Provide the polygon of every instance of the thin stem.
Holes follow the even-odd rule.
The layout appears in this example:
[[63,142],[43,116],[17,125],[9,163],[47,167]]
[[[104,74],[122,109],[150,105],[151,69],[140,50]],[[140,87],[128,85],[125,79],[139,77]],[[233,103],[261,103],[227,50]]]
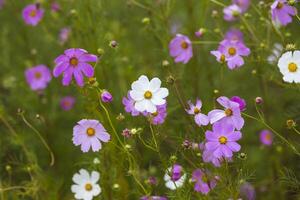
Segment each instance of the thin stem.
[[209,0],[212,2],[220,6],[225,7],[226,7],[226,5],[216,0]]
[[40,133],[35,127],[28,122],[23,113],[20,113],[20,115],[25,124],[36,133],[38,137],[41,141],[42,143],[48,151],[50,155],[51,160],[50,165],[51,166],[53,166],[55,162],[55,158],[53,153],[50,147]]
[[291,128],[296,132],[296,133],[300,135],[300,131],[298,130],[294,127]]

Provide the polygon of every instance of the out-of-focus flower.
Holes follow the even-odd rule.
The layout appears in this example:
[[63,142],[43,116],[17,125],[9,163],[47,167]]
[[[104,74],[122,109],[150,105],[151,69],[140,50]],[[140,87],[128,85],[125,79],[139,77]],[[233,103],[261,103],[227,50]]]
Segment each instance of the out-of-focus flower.
[[168,168],[164,177],[166,187],[172,190],[176,190],[178,188],[182,187],[184,183],[186,178],[186,174],[183,172],[182,167],[181,165],[175,164],[172,167]]
[[235,21],[242,12],[242,10],[238,5],[234,4],[233,4],[229,6],[224,8],[223,11],[224,15],[224,19],[227,21]]
[[194,115],[194,119],[196,124],[199,126],[203,125],[205,126],[209,123],[209,119],[207,115],[201,113],[202,103],[203,102],[199,99],[198,98],[195,105],[191,103],[191,101],[188,102],[189,106],[189,109],[186,110],[188,114],[193,115]]
[[199,38],[203,36],[203,35],[206,31],[206,29],[202,28],[199,29],[199,30],[195,32],[195,36]]
[[202,171],[201,169],[197,169],[193,171],[192,177],[192,181],[195,182],[194,189],[196,191],[206,195],[207,193],[208,195],[209,191],[213,189],[216,185],[216,181],[214,178],[210,178],[210,173],[207,171]]
[[37,4],[32,4],[28,5],[23,9],[22,14],[24,20],[26,24],[34,26],[36,26],[40,21],[43,17],[44,13],[44,9],[41,8],[39,3],[35,3]]
[[275,0],[271,7],[272,20],[276,23],[278,23],[282,25],[282,26],[286,26],[288,24],[292,22],[292,16],[295,16],[297,13],[297,11],[295,7],[289,5],[286,0]]
[[247,11],[250,5],[250,0],[234,0],[232,1],[234,5],[235,4],[239,6],[242,12],[243,13]]
[[246,101],[242,98],[238,96],[232,96],[230,100],[239,104],[240,111],[242,111],[246,110]]
[[5,0],[0,0],[0,9],[2,9],[5,3]]
[[296,50],[298,51],[291,52],[293,51],[289,51],[283,54],[280,58],[278,62],[278,66],[280,70],[280,71],[283,75],[283,80],[286,82],[293,83],[291,82],[299,83],[300,81],[300,51]]
[[39,65],[28,69],[25,71],[25,75],[27,82],[30,86],[32,90],[42,90],[46,88],[51,79],[51,72],[48,67],[47,67],[44,65]]
[[76,195],[74,195],[75,199],[87,200],[91,200],[94,198],[93,197],[97,196],[101,193],[101,189],[99,185],[96,183],[99,181],[100,175],[98,172],[94,171],[92,171],[91,175],[87,170],[83,169],[82,169],[78,171],[80,172],[74,174],[72,179],[75,184],[74,183],[71,187],[71,191]]
[[237,152],[240,150],[241,146],[236,142],[240,139],[241,139],[242,135],[240,131],[235,131],[233,125],[222,122],[218,122],[213,125],[213,130],[211,131],[207,130],[205,134],[206,140],[205,147],[208,151],[212,151],[214,156],[218,158],[223,158],[221,157],[230,158],[233,156],[233,152]]
[[150,185],[157,185],[158,182],[156,177],[152,176],[150,176],[147,181]]
[[127,97],[123,97],[122,102],[125,108],[125,110],[127,113],[131,113],[132,116],[136,116],[140,115],[140,112],[136,110],[134,106],[135,102],[132,98],[131,99],[130,93],[130,92],[127,93]]
[[264,145],[268,146],[272,145],[273,139],[273,133],[269,130],[262,130],[259,135],[261,143]]
[[244,40],[243,33],[238,29],[232,28],[228,30],[225,35],[224,40],[228,40],[232,42],[243,42]]
[[187,36],[180,34],[175,34],[177,35],[173,38],[169,44],[169,52],[171,56],[175,58],[175,63],[181,62],[185,64],[192,58],[193,54],[192,48],[192,44],[190,40]]
[[255,200],[256,194],[255,189],[250,183],[246,182],[242,184],[240,188],[240,193],[244,200],[245,197],[245,200]]
[[51,11],[56,12],[60,11],[61,7],[60,9],[60,6],[58,2],[52,2],[51,5]]
[[150,82],[146,75],[141,75],[138,80],[133,82],[131,86],[130,94],[131,98],[135,101],[134,105],[135,109],[141,112],[148,111],[146,112],[155,113],[157,110],[157,106],[165,104],[166,102],[165,98],[169,95],[169,92],[167,88],[161,88],[161,80],[157,78],[153,78]]
[[141,200],[169,200],[165,197],[161,196],[144,196],[139,199]]
[[166,104],[155,106],[157,107],[157,111],[153,113],[147,113],[147,112],[143,114],[145,115],[149,117],[150,117],[150,122],[155,125],[163,124],[167,115],[167,103],[164,103]]
[[271,55],[268,56],[267,60],[269,64],[273,64],[277,63],[278,60],[281,55],[283,50],[283,46],[279,43],[275,43],[272,49]]
[[81,145],[81,150],[84,152],[88,152],[91,147],[93,152],[95,152],[100,150],[102,147],[101,142],[107,142],[110,140],[110,136],[100,122],[96,120],[83,119],[76,123],[78,124],[73,128],[73,142],[76,146]]
[[105,103],[109,103],[113,101],[113,97],[111,93],[105,90],[101,93],[101,100]]
[[68,40],[70,36],[71,32],[71,28],[67,27],[65,27],[61,29],[59,35],[59,41],[61,45],[65,44]]
[[225,108],[224,110],[218,109],[213,110],[208,113],[208,116],[210,120],[210,123],[213,124],[218,121],[222,120],[224,123],[232,125],[234,125],[232,126],[238,130],[239,130],[243,127],[244,123],[244,119],[241,117],[240,106],[239,104],[230,100],[226,97],[224,96],[222,96],[217,99],[217,102]]
[[73,107],[75,103],[75,98],[72,96],[68,96],[61,98],[60,103],[61,108],[66,111],[71,110]]
[[132,134],[131,130],[126,128],[126,129],[123,130],[121,134],[125,137],[128,138],[129,138],[133,135]]
[[53,73],[54,77],[58,77],[59,75],[63,74],[62,85],[66,86],[70,84],[72,80],[73,75],[75,79],[78,86],[82,87],[84,85],[83,74],[89,78],[93,77],[94,73],[94,71],[93,67],[89,64],[87,63],[92,62],[97,62],[98,59],[96,55],[90,54],[85,50],[83,49],[76,48],[72,48],[64,51],[64,54],[63,54],[59,56],[55,59],[55,63],[56,65],[53,71]]

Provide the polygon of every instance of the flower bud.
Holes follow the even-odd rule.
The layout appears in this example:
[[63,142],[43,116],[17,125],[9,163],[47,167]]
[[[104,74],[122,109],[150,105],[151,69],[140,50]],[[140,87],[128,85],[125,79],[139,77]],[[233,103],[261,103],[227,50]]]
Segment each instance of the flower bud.
[[6,165],[5,168],[7,172],[10,172],[12,169],[13,168],[9,165]]
[[108,91],[104,90],[101,94],[101,98],[102,102],[107,103],[109,103],[113,101],[113,96]]
[[262,104],[263,102],[263,101],[262,97],[256,97],[255,99],[255,103],[258,104]]
[[118,45],[117,41],[113,40],[114,41],[111,41],[109,45],[111,48],[115,48],[119,46]]
[[101,48],[99,48],[98,47],[97,52],[101,57],[103,55],[105,51]]
[[123,121],[125,118],[125,117],[122,113],[118,113],[120,114],[115,118],[119,121]]
[[120,185],[116,183],[114,184],[113,185],[113,190],[118,191],[120,189]]
[[150,18],[146,17],[142,19],[142,23],[148,25],[150,22]]
[[163,68],[164,67],[169,66],[169,61],[167,60],[163,60],[162,63]]
[[173,85],[175,82],[175,78],[174,77],[170,75],[170,76],[167,77],[167,83],[171,85]]
[[199,30],[195,32],[195,36],[198,37],[202,37],[206,31],[206,29],[202,28],[199,29]]
[[246,160],[247,158],[247,154],[242,152],[238,154],[238,158],[242,160]]
[[286,121],[286,124],[289,129],[290,129],[296,126],[296,122],[294,120],[290,119]]

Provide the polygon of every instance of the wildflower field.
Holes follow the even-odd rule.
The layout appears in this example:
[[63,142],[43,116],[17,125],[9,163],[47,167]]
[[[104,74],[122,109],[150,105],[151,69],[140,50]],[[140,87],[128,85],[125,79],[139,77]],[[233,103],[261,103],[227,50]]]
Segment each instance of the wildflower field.
[[90,200],[211,200],[295,200],[300,199],[300,87],[300,13],[300,1],[296,0],[71,0],[0,0],[0,150],[0,200],[69,200],[73,199]]

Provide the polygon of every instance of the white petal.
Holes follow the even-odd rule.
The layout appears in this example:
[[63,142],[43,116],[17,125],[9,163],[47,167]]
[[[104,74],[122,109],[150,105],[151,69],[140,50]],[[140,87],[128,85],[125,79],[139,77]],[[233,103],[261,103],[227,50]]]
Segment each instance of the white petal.
[[160,88],[154,95],[159,97],[162,98],[166,98],[169,94],[169,92],[167,88]]
[[142,112],[146,110],[147,102],[147,100],[143,100],[141,101],[137,101],[134,106],[137,111]]
[[93,196],[96,196],[100,194],[101,193],[101,189],[99,185],[97,184],[95,185],[93,185],[93,189],[92,192]]
[[144,92],[139,91],[135,90],[131,90],[130,93],[131,98],[136,101],[139,101],[144,99]]
[[294,80],[294,76],[293,75],[289,73],[290,74],[286,74],[283,76],[283,80],[286,82],[292,83]]
[[81,185],[83,181],[84,183],[84,180],[80,174],[76,173],[77,174],[74,174],[72,179],[74,183],[76,183],[80,185],[80,183]]
[[80,190],[80,186],[79,185],[75,185],[75,184],[71,186],[71,191],[74,193],[78,193]]
[[166,100],[156,96],[154,96],[151,100],[151,102],[155,105],[162,105],[166,103]]
[[172,190],[175,190],[176,188],[175,183],[174,182],[170,180],[171,181],[168,181],[165,183],[166,187]]
[[80,169],[79,173],[80,173],[82,179],[88,181],[90,180],[90,176],[87,170],[83,169]]
[[161,84],[161,80],[158,78],[153,78],[150,82],[149,89],[150,91],[155,92],[160,88]]
[[99,180],[100,176],[99,172],[95,171],[92,171],[91,176],[91,182],[94,183],[95,183]]
[[146,111],[152,113],[156,112],[157,110],[156,105],[151,102],[150,100],[146,100]]
[[142,87],[147,90],[149,89],[149,81],[147,77],[148,76],[143,75],[141,76],[140,76],[138,80],[139,84],[141,84]]
[[[298,51],[294,51],[293,55],[293,59],[297,61],[298,62],[300,62],[300,51],[296,50]],[[299,65],[298,67],[300,67]]]
[[132,90],[134,90],[144,92],[146,88],[144,88],[142,84],[138,81],[134,81],[131,85]]

